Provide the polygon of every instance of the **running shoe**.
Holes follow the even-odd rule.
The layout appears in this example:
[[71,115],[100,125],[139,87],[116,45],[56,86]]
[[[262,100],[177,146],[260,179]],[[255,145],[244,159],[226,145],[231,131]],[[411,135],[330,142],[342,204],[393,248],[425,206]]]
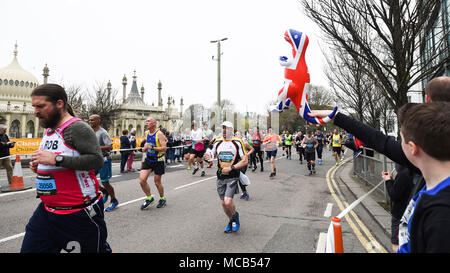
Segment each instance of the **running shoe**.
[[150,201],[148,198],[146,198],[144,203],[142,204],[141,209],[142,210],[146,209],[154,200],[154,197],[152,197]]
[[105,209],[106,212],[114,210],[118,205],[119,203],[116,199],[109,207]]
[[198,168],[194,168],[194,170],[192,174],[192,175],[196,175],[194,174],[200,169]]
[[319,166],[320,165],[322,165],[322,160],[320,158],[318,161]]
[[255,166],[252,168],[252,172],[255,172],[257,168],[257,166]]
[[191,170],[191,166],[189,165],[187,169],[187,170]]
[[232,230],[233,232],[237,232],[239,230],[240,226],[239,217],[239,213],[236,211],[234,216],[232,220]]
[[103,202],[105,205],[108,199],[109,195],[107,192],[103,194]]
[[232,222],[231,219],[225,228],[224,231],[226,233],[230,233],[232,229]]
[[272,171],[269,177],[269,178],[273,178],[275,175],[274,171],[273,173]]
[[336,166],[340,165],[338,164],[340,163],[336,162]]
[[212,164],[213,166],[213,161],[211,161],[211,163],[210,161],[207,167],[207,168],[211,168]]
[[165,206],[166,206],[166,199],[160,199],[158,205],[155,207],[160,208],[161,208]]
[[240,197],[240,199],[246,199],[248,202],[249,196],[250,195],[246,192],[243,192]]
[[203,172],[202,170],[201,177],[204,177],[206,175],[204,170]]

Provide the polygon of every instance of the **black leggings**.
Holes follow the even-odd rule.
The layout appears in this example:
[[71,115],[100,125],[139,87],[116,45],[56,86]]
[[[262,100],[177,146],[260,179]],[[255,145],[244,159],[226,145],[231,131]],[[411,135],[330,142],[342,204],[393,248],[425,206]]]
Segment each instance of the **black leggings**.
[[263,154],[259,147],[257,148],[253,148],[256,150],[250,156],[250,165],[253,165],[255,168],[257,165],[256,160],[256,156],[258,156],[262,168],[263,166]]

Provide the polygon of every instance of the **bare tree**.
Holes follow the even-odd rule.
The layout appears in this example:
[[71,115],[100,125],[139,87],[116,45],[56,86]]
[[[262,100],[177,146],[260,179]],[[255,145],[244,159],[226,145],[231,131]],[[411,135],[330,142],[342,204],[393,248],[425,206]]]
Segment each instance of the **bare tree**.
[[[381,92],[395,112],[407,102],[407,94],[408,90],[423,79],[437,70],[445,63],[449,61],[449,56],[440,60],[439,55],[442,51],[448,51],[448,45],[444,39],[429,53],[430,57],[426,63],[422,63],[421,57],[418,53],[420,49],[425,47],[423,33],[428,33],[433,26],[441,5],[441,0],[361,0],[357,1],[351,0],[297,0],[304,8],[306,13],[321,29],[330,43],[341,48],[355,59],[360,59],[366,64],[360,69],[365,69],[366,75],[379,84]],[[449,33],[443,33],[445,38]]]
[[309,106],[315,110],[333,109],[333,106],[335,102],[335,98],[333,94],[326,89],[325,87],[321,86],[311,85],[310,88],[308,95],[308,102]]
[[113,98],[117,98],[118,90],[114,89],[109,90],[104,88],[103,84],[97,83],[92,89],[92,91],[88,91],[88,103],[86,108],[84,119],[88,119],[89,115],[96,114],[100,115],[101,119],[101,126],[107,131],[113,123],[113,121],[116,117],[117,110],[120,108],[120,104]]
[[86,102],[83,98],[86,96],[83,91],[81,86],[76,84],[73,84],[65,88],[64,85],[62,85],[66,92],[68,97],[68,102],[72,107],[75,113],[81,118],[85,118],[85,112],[86,110],[84,106]]

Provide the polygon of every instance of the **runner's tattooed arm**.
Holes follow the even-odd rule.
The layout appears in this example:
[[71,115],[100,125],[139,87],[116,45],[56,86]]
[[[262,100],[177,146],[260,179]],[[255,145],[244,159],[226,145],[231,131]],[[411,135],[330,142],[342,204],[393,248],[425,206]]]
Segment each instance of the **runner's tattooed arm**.
[[94,131],[87,123],[83,122],[76,122],[64,129],[64,138],[67,144],[68,145],[79,151],[80,155],[79,157],[64,156],[64,160],[61,164],[62,167],[68,168],[76,170],[84,170],[101,169],[103,165],[103,158],[101,150],[96,136]]

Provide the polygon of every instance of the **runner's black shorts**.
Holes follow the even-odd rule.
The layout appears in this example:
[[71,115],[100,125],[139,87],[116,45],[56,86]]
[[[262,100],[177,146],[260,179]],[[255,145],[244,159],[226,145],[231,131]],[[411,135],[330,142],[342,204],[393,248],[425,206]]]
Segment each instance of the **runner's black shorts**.
[[333,152],[336,152],[339,156],[341,154],[342,148],[340,147],[333,147]]
[[192,149],[192,152],[191,153],[195,155],[196,158],[203,158],[204,153],[205,155],[205,150],[197,151],[199,150]]
[[20,253],[58,253],[62,252],[85,253],[93,253],[97,252],[104,253],[111,253],[111,249],[107,241],[107,229],[103,214],[104,208],[103,201],[101,198],[98,202],[91,206],[95,213],[92,217],[87,209],[83,209],[74,213],[68,214],[58,214],[52,213],[46,210],[42,201],[38,206],[34,212],[26,227],[26,232],[22,244]]
[[154,171],[154,174],[159,175],[163,175],[165,172],[165,168],[164,161],[151,162],[146,159],[143,163],[142,170],[147,170],[152,169],[150,170]]
[[307,162],[311,161],[315,161],[315,151],[309,152],[305,151],[305,159]]
[[191,152],[192,146],[190,145],[188,146],[184,146],[183,151],[183,155],[193,153]]

